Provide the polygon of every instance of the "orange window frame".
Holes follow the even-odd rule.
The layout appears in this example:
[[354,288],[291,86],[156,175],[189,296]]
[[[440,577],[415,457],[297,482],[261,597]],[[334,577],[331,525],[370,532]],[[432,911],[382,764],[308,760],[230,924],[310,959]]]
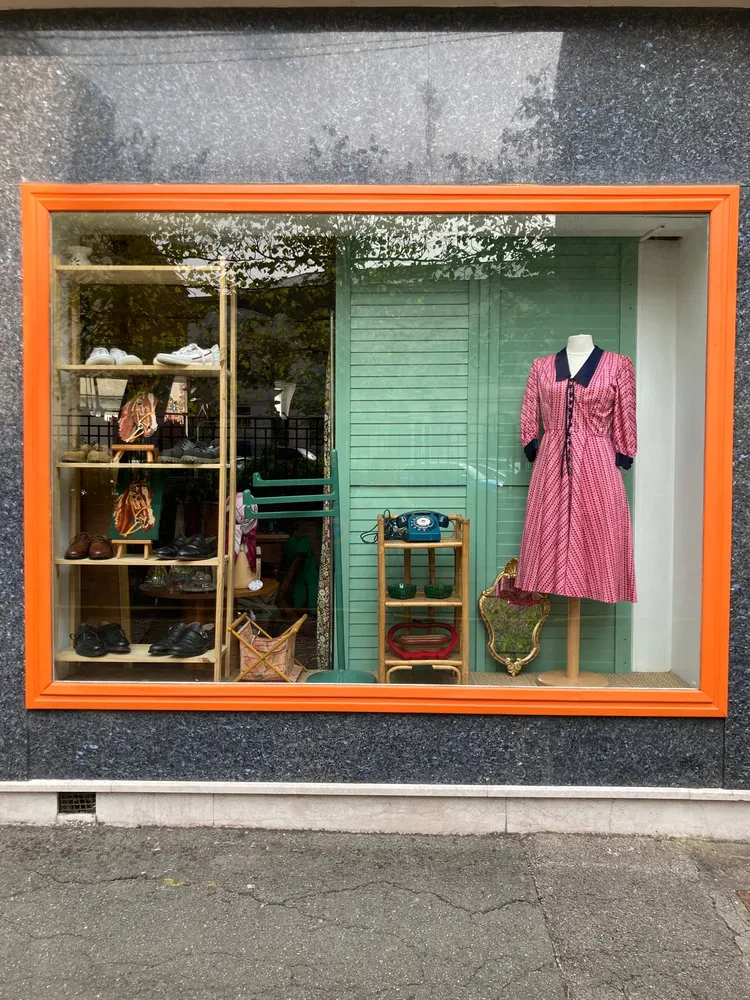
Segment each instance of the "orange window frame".
[[[739,188],[735,186],[641,186],[585,187],[545,186],[384,186],[68,185],[22,184],[21,188],[23,259],[25,585],[26,705],[28,709],[80,709],[338,711],[560,715],[723,717],[727,714],[731,532],[734,353]],[[51,212],[115,212],[334,213],[709,213],[705,471],[700,688],[693,690],[511,688],[392,685],[261,685],[74,682],[53,680],[52,645],[53,634],[51,532],[50,225]]]

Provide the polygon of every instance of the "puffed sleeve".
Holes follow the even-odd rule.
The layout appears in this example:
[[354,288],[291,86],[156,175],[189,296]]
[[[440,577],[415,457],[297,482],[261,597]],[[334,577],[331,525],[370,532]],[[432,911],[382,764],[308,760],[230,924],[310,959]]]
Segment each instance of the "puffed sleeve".
[[628,470],[632,465],[637,449],[636,408],[636,397],[635,376],[632,361],[627,356],[622,356],[616,379],[612,438],[616,454],[616,464]]
[[537,455],[540,416],[540,410],[538,386],[538,371],[536,360],[532,365],[529,373],[522,403],[520,420],[521,430],[521,441],[528,461],[533,462]]

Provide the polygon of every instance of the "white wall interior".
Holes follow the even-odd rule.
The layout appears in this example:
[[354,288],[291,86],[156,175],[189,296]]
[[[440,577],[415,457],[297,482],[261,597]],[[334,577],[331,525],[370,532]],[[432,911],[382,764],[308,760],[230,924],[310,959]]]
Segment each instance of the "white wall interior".
[[706,227],[681,238],[679,245],[677,320],[675,466],[673,626],[672,669],[687,681],[698,686],[700,656],[705,422],[708,248]]
[[635,464],[634,543],[638,601],[633,610],[633,671],[673,670],[687,683],[698,687],[700,662],[700,613],[703,513],[703,479],[704,457],[707,241],[705,224],[701,222],[676,241],[649,240],[640,244],[637,319],[636,375],[637,379],[639,448]]
[[674,511],[675,366],[677,327],[677,242],[647,241],[639,245],[638,274],[636,372],[638,451],[632,473],[635,479],[633,503],[634,547],[638,601],[633,610],[632,670],[637,671],[666,670],[671,662],[672,636],[673,537],[671,527]]

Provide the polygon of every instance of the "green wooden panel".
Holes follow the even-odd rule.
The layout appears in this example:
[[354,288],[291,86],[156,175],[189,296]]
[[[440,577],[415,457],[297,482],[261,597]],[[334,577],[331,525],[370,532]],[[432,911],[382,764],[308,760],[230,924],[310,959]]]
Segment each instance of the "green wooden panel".
[[[399,318],[395,317],[387,317],[367,319],[361,318],[352,322],[353,343],[370,338],[374,335],[386,337],[397,337],[400,333],[404,344],[408,347],[411,340],[421,339],[425,333],[433,333],[436,321],[429,317],[421,316],[416,311],[413,316]],[[456,319],[445,318],[439,321],[443,330],[442,339],[453,339],[467,329]]]
[[[374,670],[377,656],[377,574],[376,545],[364,543],[359,535],[375,525],[377,515],[387,508],[395,512],[419,508],[464,514],[466,509],[469,355],[469,282],[387,283],[381,274],[377,285],[357,280],[357,275],[341,275],[337,303],[337,342],[346,335],[345,365],[337,365],[336,441],[346,435],[349,480],[342,504],[347,510],[344,545],[347,563],[347,633],[350,665]],[[392,583],[403,579],[403,563],[395,553],[389,553],[388,574]],[[426,556],[418,553],[413,560],[414,579],[427,578]],[[449,579],[452,569],[443,555],[438,564],[439,579]],[[342,323],[342,310],[347,310],[346,323]]]
[[[620,352],[629,356],[635,364],[636,358],[638,249],[636,240],[626,240],[622,245],[621,291],[620,300]],[[629,672],[631,668],[632,624],[632,605],[628,602],[619,602],[615,609],[615,672]],[[632,517],[634,509],[634,486],[639,462],[635,462],[632,469],[623,474],[624,480]]]
[[[367,403],[373,404],[366,409],[374,415],[380,412],[384,414],[389,411],[392,418],[397,420],[399,415],[398,404],[402,402],[423,400],[429,402],[434,412],[438,412],[443,400],[466,400],[467,390],[465,385],[456,384],[436,390],[434,386],[424,384],[414,386],[408,379],[404,384],[395,378],[389,384],[378,387],[365,388],[363,387],[351,388],[352,406]],[[382,404],[389,404],[388,411],[383,410]],[[463,412],[465,416],[465,406]]]
[[431,420],[429,414],[414,414],[408,422],[389,422],[385,418],[379,421],[375,419],[353,420],[351,426],[351,444],[368,442],[380,434],[387,433],[390,437],[415,442],[425,438],[436,437],[447,444],[466,440],[467,432],[451,423]]

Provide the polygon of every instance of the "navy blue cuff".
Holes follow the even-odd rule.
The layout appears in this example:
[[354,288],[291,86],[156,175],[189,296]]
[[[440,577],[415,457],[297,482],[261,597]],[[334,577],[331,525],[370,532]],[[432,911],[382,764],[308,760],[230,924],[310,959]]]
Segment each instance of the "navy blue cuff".
[[526,457],[529,462],[534,462],[537,455],[538,445],[538,439],[533,439],[524,446],[524,450]]
[[631,467],[633,462],[633,457],[626,456],[620,453],[616,453],[616,466],[620,467],[628,471]]

